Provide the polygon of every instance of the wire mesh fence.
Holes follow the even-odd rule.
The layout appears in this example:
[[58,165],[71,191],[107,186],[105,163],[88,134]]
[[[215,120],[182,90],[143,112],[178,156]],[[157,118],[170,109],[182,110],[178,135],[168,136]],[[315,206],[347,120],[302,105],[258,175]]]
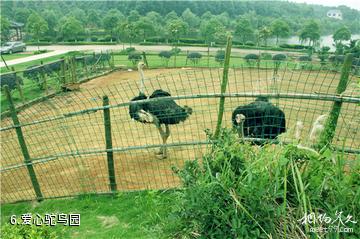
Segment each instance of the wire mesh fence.
[[[62,91],[74,88],[76,84],[108,72],[112,69],[112,65],[110,61],[110,53],[106,52],[104,53],[90,54],[89,53],[71,57],[67,57],[44,64],[36,65],[31,65],[22,70],[10,72],[0,75],[2,89],[4,85],[8,85],[15,103],[19,106],[27,107],[29,103],[45,97],[51,96]],[[1,95],[1,99],[2,113],[8,109],[8,104],[2,90]]]
[[[57,94],[53,97],[24,109],[16,114],[19,121],[18,125],[10,118],[3,118],[1,129],[2,146],[1,155],[1,173],[2,203],[36,199],[70,196],[87,193],[109,193],[113,191],[127,191],[151,189],[165,189],[179,186],[179,181],[172,171],[173,166],[181,167],[185,161],[200,158],[206,152],[209,142],[206,136],[205,130],[215,131],[218,116],[219,98],[225,97],[224,117],[222,127],[232,127],[231,114],[236,107],[254,101],[256,96],[268,96],[272,103],[284,111],[286,118],[286,127],[291,130],[298,121],[303,121],[304,128],[301,133],[301,141],[306,145],[313,122],[321,115],[330,113],[333,102],[342,102],[341,111],[334,137],[331,143],[334,149],[345,151],[350,159],[356,157],[360,149],[359,113],[360,93],[358,76],[351,74],[346,85],[346,90],[339,95],[337,89],[342,74],[330,68],[313,67],[302,69],[292,62],[281,62],[279,68],[274,71],[274,62],[265,62],[261,64],[239,64],[229,70],[227,88],[226,92],[221,93],[222,69],[218,67],[210,68],[189,67],[170,71],[157,69],[145,71],[145,76],[158,72],[162,73],[145,79],[145,94],[149,96],[154,90],[159,89],[169,92],[178,105],[192,107],[192,113],[186,121],[170,126],[170,136],[167,142],[167,158],[160,160],[157,153],[163,144],[160,135],[154,124],[143,124],[131,119],[129,115],[130,99],[139,94],[138,72],[115,72],[105,77],[98,78],[81,87],[79,91],[63,92]],[[18,129],[23,133],[23,144],[19,140]],[[127,78],[118,79],[119,74],[129,74]],[[28,152],[28,160],[24,155],[24,144]],[[109,98],[109,106],[104,100],[104,96]],[[34,174],[29,173],[30,165],[33,169]],[[237,63],[232,58],[231,66]],[[34,185],[34,176],[38,184]]]

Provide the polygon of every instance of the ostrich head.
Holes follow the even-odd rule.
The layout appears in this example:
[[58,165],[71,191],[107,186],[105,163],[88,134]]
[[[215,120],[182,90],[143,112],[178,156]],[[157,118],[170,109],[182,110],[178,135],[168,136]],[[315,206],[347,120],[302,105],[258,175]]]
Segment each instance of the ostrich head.
[[243,138],[244,136],[244,131],[243,126],[246,118],[245,115],[241,114],[236,114],[235,118],[236,126],[235,125],[238,134],[240,138]]
[[138,71],[140,75],[139,87],[140,93],[140,94],[144,94],[144,81],[145,79],[143,70],[145,67],[145,66],[144,62],[140,61],[138,64]]
[[302,121],[298,121],[296,122],[295,133],[295,139],[299,141],[301,136],[301,133],[304,127],[304,125]]
[[144,62],[142,61],[140,61],[137,66],[139,72],[143,70],[145,67],[146,66]]
[[326,114],[322,115],[320,115],[320,116],[316,118],[315,122],[314,122],[311,130],[309,136],[310,141],[314,144],[315,144],[320,136],[325,127],[325,123],[328,117],[328,115]]

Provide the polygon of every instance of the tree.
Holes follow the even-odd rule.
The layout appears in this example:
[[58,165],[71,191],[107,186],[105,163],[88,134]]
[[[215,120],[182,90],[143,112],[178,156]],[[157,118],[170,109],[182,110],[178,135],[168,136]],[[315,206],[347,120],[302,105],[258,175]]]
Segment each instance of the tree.
[[131,10],[127,19],[129,23],[133,23],[139,20],[140,19],[140,15],[138,11],[134,10],[132,10],[132,12]]
[[40,37],[44,36],[44,35],[48,30],[48,25],[46,21],[40,15],[36,13],[32,13],[28,18],[27,20],[26,29],[29,34],[35,39],[38,41],[36,42],[40,42]]
[[96,10],[92,9],[88,12],[87,21],[87,26],[92,27],[97,27],[101,26],[101,21],[99,15],[99,14]]
[[199,25],[200,21],[200,19],[193,13],[191,11],[188,7],[182,14],[182,18],[188,25],[190,29],[195,31],[197,26]]
[[210,43],[214,41],[221,40],[221,36],[225,34],[226,34],[226,30],[224,26],[221,22],[214,18],[213,18],[209,21],[203,21],[200,27],[200,32],[201,34],[204,38],[206,43],[210,46]]
[[318,24],[313,20],[310,20],[310,21],[306,23],[300,33],[300,35],[299,37],[301,41],[309,41],[309,45],[310,45],[314,46],[316,42],[320,39],[320,28]]
[[342,27],[337,30],[336,31],[333,35],[333,37],[335,44],[339,43],[342,44],[342,41],[347,41],[351,39],[351,34],[350,30],[346,27]]
[[103,20],[103,25],[105,29],[109,32],[111,39],[111,43],[114,36],[114,32],[118,26],[121,18],[121,14],[118,10],[114,9],[112,9],[106,14]]
[[7,41],[9,39],[10,35],[10,23],[7,18],[3,17],[4,16],[1,16],[0,29],[1,33],[0,31],[1,37],[1,41]]
[[154,34],[155,29],[151,21],[151,20],[146,17],[141,17],[140,20],[135,23],[136,27],[141,35],[143,36],[143,41],[146,42],[146,37],[151,34]]
[[172,11],[168,13],[165,17],[165,21],[168,22],[175,20],[177,20],[179,18],[175,11]]
[[120,24],[118,29],[119,33],[123,36],[123,41],[129,41],[131,48],[132,43],[137,37],[139,35],[138,28],[137,28],[135,23],[125,22],[121,24]]
[[79,8],[76,8],[72,10],[71,11],[68,16],[72,16],[78,20],[83,24],[86,24],[87,20],[87,17],[85,11]]
[[182,35],[186,34],[187,30],[188,30],[188,26],[183,20],[179,19],[177,19],[170,21],[167,25],[167,30],[168,34],[172,37],[172,39],[179,41],[179,37]]
[[258,35],[260,40],[263,40],[266,47],[267,45],[267,41],[271,36],[272,34],[271,29],[265,26],[263,27],[262,27],[259,31]]
[[290,34],[290,29],[288,23],[283,20],[279,19],[274,21],[273,21],[271,25],[271,31],[274,37],[275,35],[276,39],[276,45],[278,45],[279,39],[280,38],[284,38],[289,36]]
[[75,39],[76,42],[79,35],[84,33],[84,28],[82,24],[79,20],[72,16],[71,16],[67,18],[64,24],[61,29],[61,32],[65,39]]
[[52,10],[45,10],[42,14],[43,18],[44,18],[48,25],[48,33],[49,35],[54,37],[56,34],[55,30],[56,28],[57,21],[57,17],[54,11]]
[[26,22],[28,18],[31,13],[27,8],[18,8],[15,10],[14,17],[15,21],[22,23],[26,23]]
[[249,21],[245,19],[240,19],[237,23],[235,29],[235,35],[239,36],[242,43],[243,45],[246,41],[250,40],[253,40],[254,36],[254,31]]

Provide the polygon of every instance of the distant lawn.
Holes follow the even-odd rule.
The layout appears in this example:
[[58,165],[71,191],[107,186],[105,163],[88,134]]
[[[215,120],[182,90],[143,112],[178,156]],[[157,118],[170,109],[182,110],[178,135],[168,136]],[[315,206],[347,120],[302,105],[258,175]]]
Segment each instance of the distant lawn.
[[[12,66],[14,67],[16,71],[21,71],[25,69],[30,66],[36,65],[40,65],[42,60],[44,64],[45,63],[46,63],[57,60],[61,58],[66,56],[70,56],[74,54],[74,53],[69,52],[69,53],[62,54],[45,58],[28,62],[23,63],[14,65]],[[0,68],[0,73],[5,73],[11,71],[6,68],[7,67],[4,67]]]
[[175,198],[175,194],[171,192],[161,192],[147,191],[145,192],[121,193],[114,197],[108,196],[85,196],[75,199],[46,200],[40,203],[31,203],[31,202],[1,205],[1,221],[2,229],[4,229],[4,224],[10,222],[10,216],[14,214],[19,221],[21,215],[25,213],[39,214],[43,217],[45,214],[76,213],[80,214],[81,220],[80,226],[71,227],[60,224],[50,228],[49,230],[59,233],[59,238],[74,238],[78,239],[97,238],[140,238],[169,238],[163,230],[165,224],[167,224],[167,218],[169,214],[171,205],[173,205]]
[[[23,53],[8,54],[4,54],[2,55],[6,62],[7,61],[12,60],[20,58],[29,57],[27,56],[32,56],[33,54],[33,52],[21,52]],[[1,61],[2,63],[2,58]]]

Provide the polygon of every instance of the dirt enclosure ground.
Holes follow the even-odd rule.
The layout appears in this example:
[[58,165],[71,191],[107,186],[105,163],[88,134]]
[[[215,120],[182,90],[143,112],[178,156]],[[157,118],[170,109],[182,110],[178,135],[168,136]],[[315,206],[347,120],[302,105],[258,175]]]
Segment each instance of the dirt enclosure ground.
[[[169,188],[179,185],[179,179],[172,173],[171,166],[180,167],[185,161],[201,157],[207,147],[203,144],[192,144],[206,142],[205,129],[215,130],[219,98],[204,97],[202,95],[220,93],[222,69],[188,69],[157,69],[145,71],[145,86],[147,95],[160,88],[170,92],[174,96],[198,96],[191,98],[176,100],[179,105],[189,105],[193,110],[193,114],[184,122],[170,127],[171,134],[167,144],[177,144],[173,147],[169,147],[168,158],[161,160],[154,156],[162,139],[154,125],[145,125],[131,120],[128,113],[128,105],[119,105],[125,103],[138,94],[138,72],[118,71],[82,84],[80,91],[63,93],[46,101],[37,104],[19,113],[19,121],[27,126],[22,127],[27,146],[31,157],[35,163],[34,168],[44,197],[54,197],[93,192],[109,192],[109,186],[103,117],[103,111],[95,108],[102,106],[102,96],[109,96],[111,107],[112,140],[113,144],[117,189],[121,191],[126,190],[157,189]],[[341,75],[328,71],[302,71],[290,69],[282,69],[275,75],[271,69],[242,69],[230,69],[227,93],[277,93],[334,94]],[[21,166],[23,159],[14,128],[1,131],[2,142],[1,159],[1,174],[2,202],[9,202],[21,200],[34,199],[35,195],[25,166]],[[332,102],[306,99],[271,99],[272,103],[276,104],[285,112],[287,128],[291,130],[298,120],[305,124],[301,135],[305,145],[312,124],[318,116],[329,112]],[[342,109],[334,141],[336,145],[354,149],[360,149],[359,110],[356,104],[344,103]],[[254,97],[226,97],[223,127],[231,127],[231,113],[236,106],[253,101]],[[353,76],[344,95],[355,97],[359,97],[358,79]],[[11,119],[3,119],[1,128],[11,127]],[[86,113],[68,114],[88,109],[94,109]],[[69,117],[58,117],[65,114]]]

